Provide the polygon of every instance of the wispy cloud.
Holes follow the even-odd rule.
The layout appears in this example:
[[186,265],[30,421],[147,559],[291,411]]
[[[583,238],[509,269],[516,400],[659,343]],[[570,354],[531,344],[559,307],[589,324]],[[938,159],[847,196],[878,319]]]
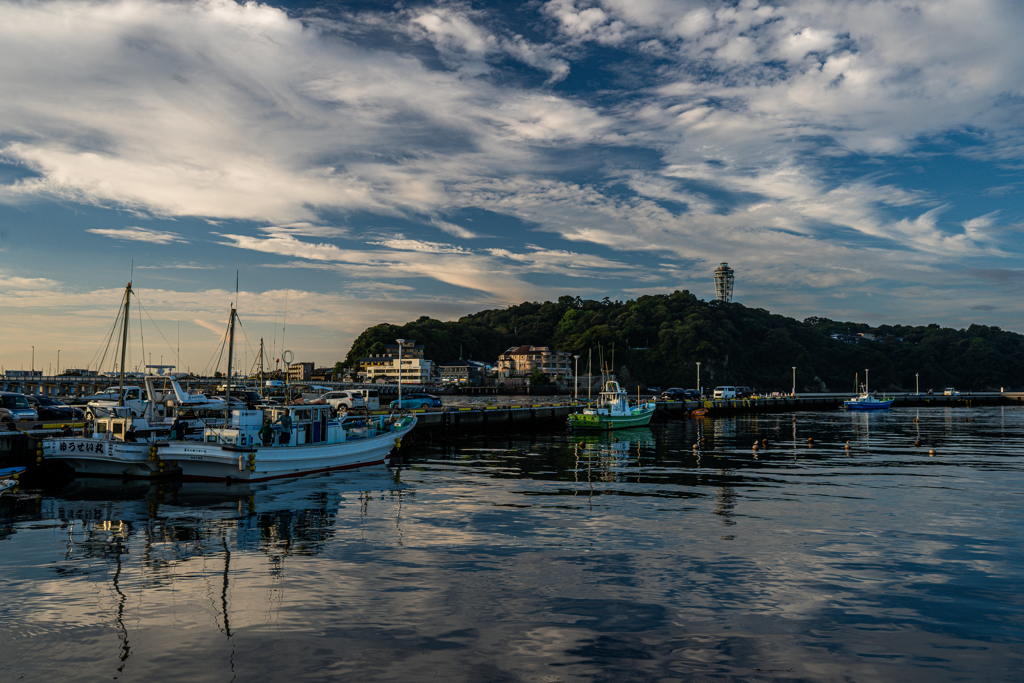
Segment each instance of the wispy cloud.
[[146,242],[156,244],[188,243],[187,239],[176,233],[156,230],[140,227],[129,227],[121,229],[95,228],[88,229],[87,232],[121,240]]

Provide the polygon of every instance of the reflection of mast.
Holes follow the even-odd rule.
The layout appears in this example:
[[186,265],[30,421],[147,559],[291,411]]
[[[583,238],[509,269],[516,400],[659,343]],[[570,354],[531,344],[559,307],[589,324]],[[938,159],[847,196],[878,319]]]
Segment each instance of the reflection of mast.
[[119,540],[114,547],[115,554],[116,570],[113,579],[113,586],[119,597],[116,621],[121,632],[121,653],[119,658],[122,664],[118,669],[119,672],[123,670],[125,661],[131,655],[127,631],[123,620],[126,597],[125,593],[120,589],[119,582],[122,566],[121,560],[122,548]]

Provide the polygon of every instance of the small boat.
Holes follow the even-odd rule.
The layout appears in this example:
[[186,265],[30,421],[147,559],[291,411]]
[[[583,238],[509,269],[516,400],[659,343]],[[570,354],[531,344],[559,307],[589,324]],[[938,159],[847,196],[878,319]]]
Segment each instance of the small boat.
[[694,418],[700,418],[705,417],[708,413],[708,409],[704,408],[699,408],[693,410],[689,412],[688,416]]
[[25,472],[25,467],[11,467],[9,468],[0,468],[0,495],[15,488],[19,483],[18,479],[21,474]]
[[573,430],[606,430],[645,426],[650,422],[656,407],[655,402],[640,403],[630,406],[626,392],[619,385],[617,381],[611,380],[605,382],[604,387],[595,406],[586,408],[582,412],[569,415],[568,424]]
[[868,411],[889,409],[894,399],[879,399],[867,393],[863,393],[843,403],[846,410],[861,411]]

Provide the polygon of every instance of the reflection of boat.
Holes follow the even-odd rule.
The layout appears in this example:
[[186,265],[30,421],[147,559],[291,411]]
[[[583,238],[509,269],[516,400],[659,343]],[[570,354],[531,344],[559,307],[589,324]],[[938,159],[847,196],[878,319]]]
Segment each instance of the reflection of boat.
[[14,488],[19,484],[18,479],[20,474],[24,473],[25,467],[12,467],[10,468],[4,468],[0,469],[0,495]]
[[574,441],[578,439],[577,446],[588,451],[593,450],[615,454],[628,452],[632,447],[647,446],[653,446],[655,442],[653,432],[647,427],[638,427],[617,431],[614,437],[606,433],[602,434],[598,433],[574,437]]
[[596,406],[585,408],[582,413],[570,414],[568,420],[569,426],[575,430],[605,430],[644,426],[649,423],[657,405],[651,402],[630,406],[626,392],[619,385],[617,381],[608,380],[600,393]]

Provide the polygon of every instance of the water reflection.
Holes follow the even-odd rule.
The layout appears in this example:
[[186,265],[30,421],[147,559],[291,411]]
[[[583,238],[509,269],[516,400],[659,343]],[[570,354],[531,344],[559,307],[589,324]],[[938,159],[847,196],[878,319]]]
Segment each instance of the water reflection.
[[10,599],[0,606],[1,670],[12,679],[76,677],[186,678],[207,681],[357,677],[361,680],[644,680],[709,679],[898,680],[1017,679],[1024,631],[1020,436],[1024,431],[1024,411],[922,408],[877,414],[816,413],[680,420],[604,435],[473,436],[441,446],[404,445],[402,466],[258,485],[148,484],[79,480],[57,491],[27,492],[0,502],[0,578]]

